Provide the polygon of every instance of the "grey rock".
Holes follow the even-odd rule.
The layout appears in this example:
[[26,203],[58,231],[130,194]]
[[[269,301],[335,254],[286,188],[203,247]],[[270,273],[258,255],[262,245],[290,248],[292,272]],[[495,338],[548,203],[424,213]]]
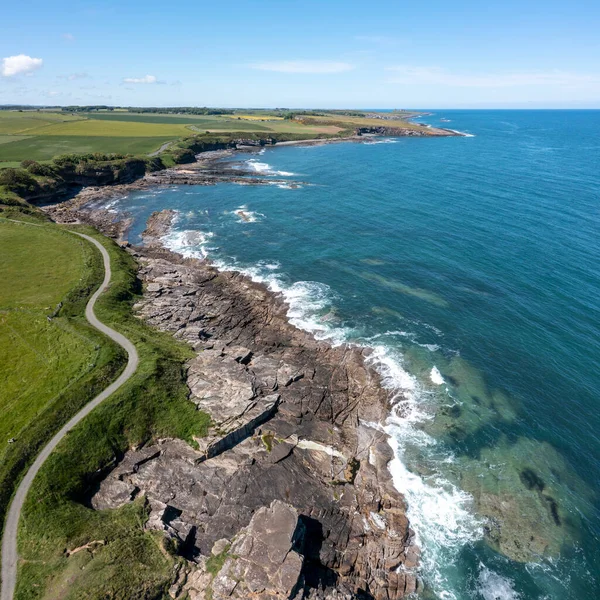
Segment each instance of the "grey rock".
[[[220,273],[205,262],[180,257],[155,244],[134,250],[139,253],[140,275],[148,290],[137,306],[138,315],[150,324],[189,343],[197,353],[187,366],[191,402],[210,415],[212,424],[207,438],[198,439],[198,450],[179,440],[160,440],[148,448],[129,452],[104,480],[93,501],[97,507],[127,501],[125,490],[139,490],[148,500],[152,511],[147,526],[159,529],[172,538],[195,548],[196,565],[191,565],[185,588],[192,600],[204,600],[208,582],[214,598],[239,597],[289,598],[293,591],[305,598],[345,600],[364,590],[376,600],[398,600],[419,584],[412,574],[419,560],[401,496],[395,489],[387,466],[392,456],[385,434],[365,423],[384,423],[391,407],[378,375],[366,364],[363,350],[345,345],[334,348],[291,326],[287,319],[288,305],[263,287],[236,273]],[[233,540],[227,560],[214,581],[203,565],[222,539]],[[121,483],[122,496],[110,490],[116,479]],[[160,285],[160,294],[149,290],[152,283]],[[148,225],[151,232],[162,229]]]

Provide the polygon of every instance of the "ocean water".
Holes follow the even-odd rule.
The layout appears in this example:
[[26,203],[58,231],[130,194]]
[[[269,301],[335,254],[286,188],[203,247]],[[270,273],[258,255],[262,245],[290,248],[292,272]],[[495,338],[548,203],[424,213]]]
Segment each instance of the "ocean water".
[[136,242],[151,211],[172,207],[178,211],[177,222],[166,243],[185,254],[211,257],[221,268],[241,270],[286,296],[291,322],[333,343],[351,342],[373,348],[369,359],[381,374],[395,406],[386,425],[396,457],[390,466],[396,485],[408,501],[408,514],[423,551],[420,573],[427,597],[449,599],[591,599],[600,597],[600,265],[600,111],[437,111],[421,121],[469,133],[471,137],[432,139],[378,138],[367,144],[346,143],[312,147],[279,147],[233,158],[274,181],[265,186],[174,187],[138,192],[119,200],[112,208],[135,215],[131,239]]

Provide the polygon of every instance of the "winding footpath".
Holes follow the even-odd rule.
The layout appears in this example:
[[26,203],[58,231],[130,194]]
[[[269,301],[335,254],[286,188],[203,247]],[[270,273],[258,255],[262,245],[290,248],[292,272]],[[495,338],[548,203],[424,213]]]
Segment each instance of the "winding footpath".
[[88,322],[126,350],[128,354],[128,362],[126,367],[118,378],[66,423],[43,449],[29,469],[20,484],[10,506],[6,519],[2,544],[2,584],[0,600],[13,600],[16,585],[18,561],[17,542],[17,533],[19,520],[24,503],[33,481],[42,466],[51,453],[70,430],[83,420],[93,410],[127,381],[135,373],[138,363],[138,355],[135,347],[131,341],[121,334],[112,329],[97,319],[94,312],[94,306],[98,298],[109,285],[111,278],[111,268],[109,254],[102,244],[90,236],[72,231],[75,235],[80,236],[95,245],[102,254],[105,273],[104,280],[98,289],[91,297],[86,307],[85,315]]

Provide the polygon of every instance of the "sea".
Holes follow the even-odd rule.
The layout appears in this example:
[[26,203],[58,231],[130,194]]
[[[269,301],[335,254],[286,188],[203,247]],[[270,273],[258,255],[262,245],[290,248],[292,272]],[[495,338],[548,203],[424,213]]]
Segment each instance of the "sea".
[[150,212],[168,208],[177,210],[176,224],[164,243],[187,256],[209,257],[220,269],[241,271],[286,298],[290,322],[333,344],[356,344],[370,348],[369,362],[379,371],[393,406],[385,426],[396,458],[389,464],[395,485],[406,498],[408,516],[422,551],[420,571],[422,597],[449,600],[584,600],[600,598],[600,110],[436,110],[418,119],[422,123],[464,132],[464,137],[373,138],[364,143],[274,147],[226,159],[265,178],[266,185],[175,186],[134,192],[111,203],[112,210],[128,212],[134,217],[130,240],[138,243]]

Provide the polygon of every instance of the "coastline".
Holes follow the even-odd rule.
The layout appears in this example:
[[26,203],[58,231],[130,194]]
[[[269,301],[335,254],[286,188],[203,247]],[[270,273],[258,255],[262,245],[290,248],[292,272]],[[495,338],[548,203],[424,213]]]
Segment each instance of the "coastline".
[[[366,462],[372,466],[378,465],[374,478],[377,484],[366,483],[372,503],[374,488],[379,490],[379,500],[369,506],[376,510],[361,510],[363,517],[361,532],[352,532],[363,539],[358,546],[363,547],[365,534],[378,539],[371,544],[366,545],[370,547],[369,554],[375,557],[372,564],[367,559],[367,566],[364,567],[364,557],[355,559],[362,565],[357,574],[354,570],[354,566],[349,569],[345,589],[349,590],[354,587],[354,592],[371,579],[367,584],[368,589],[377,590],[373,597],[377,599],[400,598],[415,591],[419,586],[417,575],[420,552],[415,544],[414,533],[410,530],[403,499],[394,486],[391,472],[388,467],[389,462],[394,459],[390,444],[386,441],[382,445],[380,440],[388,440],[390,436],[382,431],[386,420],[390,413],[389,397],[382,384],[382,376],[367,364],[369,350],[346,346],[344,351],[358,353],[359,368],[369,373],[368,379],[376,382],[375,386],[384,399],[379,401],[379,405],[386,408],[375,418],[369,418],[365,421],[375,424],[375,428],[364,424],[358,417],[355,422],[371,436],[376,436],[379,441],[377,451],[369,452],[367,456],[355,454],[350,457],[346,447],[333,445],[328,436],[313,435],[306,442],[313,451],[329,453],[321,448],[332,448],[335,456],[338,452],[345,462],[344,471],[355,459],[362,465]],[[171,180],[157,181],[155,176],[148,176],[132,183],[115,186],[106,186],[98,188],[86,188],[72,200],[54,206],[46,207],[46,212],[59,222],[83,222],[92,224],[108,235],[117,239],[123,246],[128,247],[138,259],[145,260],[143,249],[131,247],[126,240],[127,232],[130,222],[127,218],[115,220],[115,213],[102,207],[109,198],[113,198],[137,189],[146,189],[161,185],[184,182]],[[197,155],[194,165],[181,165],[169,171],[189,175],[186,171],[197,169],[206,169],[207,165],[214,167],[223,157],[249,151],[256,152],[257,148],[250,146],[212,153],[208,156],[203,154]],[[392,538],[402,540],[401,547],[396,545],[391,553],[394,558],[385,559],[395,564],[393,573],[388,566],[382,567],[381,561],[389,552],[389,540],[378,537],[382,522],[393,525],[389,532]],[[268,291],[264,285],[252,282],[245,276],[235,272],[232,279],[244,281],[244,285],[254,290],[261,289],[268,299],[268,303],[286,303],[279,295]],[[289,145],[312,145],[343,142],[367,142],[378,134],[366,135],[349,139],[323,140],[307,140],[289,143]],[[317,342],[310,333],[302,331],[302,336],[318,346],[328,348],[327,352],[338,351],[325,342]],[[160,243],[156,243],[152,252],[158,252],[163,260],[165,252],[172,255]],[[302,440],[294,440],[291,446],[306,449],[300,445]],[[168,225],[163,224],[163,234],[172,224],[168,218]],[[258,436],[264,443],[262,429],[258,428]],[[192,179],[184,183],[199,184],[198,179]],[[154,288],[157,281],[144,280]],[[392,510],[388,516],[385,510],[398,508],[399,513]],[[163,450],[173,454],[174,448],[168,447]],[[322,475],[326,473],[326,466],[321,464]],[[151,521],[156,525],[158,516],[158,512]],[[214,184],[224,179],[204,183],[207,185]],[[227,303],[227,298],[220,297],[218,301]],[[377,583],[373,577],[375,572],[379,573]],[[169,257],[171,268],[180,258],[173,262]],[[201,568],[196,572],[196,578],[200,577]],[[251,523],[244,523],[243,527],[250,527]],[[257,184],[261,184],[260,178],[255,178]],[[311,346],[304,340],[302,346]],[[309,445],[313,443],[317,444],[317,449]],[[253,435],[251,439],[256,442],[257,436]],[[215,269],[204,261],[209,269]],[[287,326],[294,328],[286,319]],[[340,553],[346,555],[347,548]],[[90,212],[89,205],[95,206]],[[157,499],[159,508],[162,501]],[[336,557],[332,564],[339,562]],[[162,295],[161,287],[158,296]],[[360,571],[363,567],[368,571]],[[187,543],[187,538],[181,541]],[[163,236],[159,235],[156,241]],[[221,276],[226,274],[220,271]],[[355,485],[354,481],[348,483]],[[379,516],[382,511],[384,516]],[[284,437],[278,439],[288,439]]]
[[[78,213],[78,209],[89,204],[99,204],[134,191],[168,185],[212,185],[225,182],[260,185],[273,183],[274,179],[264,179],[249,171],[236,171],[219,169],[223,158],[245,153],[257,153],[266,147],[270,148],[296,146],[316,146],[343,143],[368,143],[379,137],[407,137],[403,135],[393,135],[399,129],[382,127],[380,132],[369,132],[342,138],[331,138],[283,141],[267,146],[259,145],[241,145],[223,150],[210,150],[196,154],[194,162],[179,165],[145,175],[130,182],[96,186],[92,185],[84,186],[70,198],[62,201],[54,195],[39,206],[53,218],[63,219],[63,222],[76,223],[82,218],[91,218],[90,214],[84,215]],[[112,236],[118,230],[117,238],[119,242],[126,241],[127,226],[122,222],[109,226],[114,220],[110,214],[99,211],[94,215],[94,225],[104,230],[110,230]],[[440,129],[444,134],[432,136],[424,132],[416,137],[433,137],[454,136],[463,137],[467,135],[461,132]],[[393,131],[388,135],[381,132],[385,130]],[[280,183],[290,183],[288,179]]]
[[[414,592],[420,586],[416,575],[420,553],[406,517],[404,499],[394,487],[388,464],[394,457],[383,428],[391,407],[379,374],[368,363],[369,350],[348,345],[334,347],[291,324],[287,318],[288,306],[281,295],[239,273],[220,271],[206,260],[186,258],[165,248],[161,239],[170,231],[176,212],[170,210],[153,214],[144,233],[144,246],[128,246],[138,263],[146,291],[136,310],[148,323],[190,343],[198,355],[189,363],[188,378],[193,403],[211,415],[215,424],[208,439],[199,440],[199,453],[175,440],[161,440],[156,448],[156,461],[148,461],[152,482],[144,478],[144,469],[125,479],[148,496],[152,510],[148,524],[187,544],[190,528],[205,528],[198,555],[187,566],[186,582],[179,589],[200,600],[198,587],[206,583],[205,557],[222,537],[235,543],[249,526],[260,536],[250,516],[261,506],[267,510],[275,501],[285,503],[299,518],[318,522],[322,531],[344,530],[342,537],[328,533],[321,542],[329,548],[324,558],[306,546],[302,555],[307,566],[298,570],[295,586],[301,578],[310,589],[315,574],[333,571],[326,586],[346,599],[363,590],[378,600],[398,599]],[[168,500],[161,490],[192,456],[198,467],[191,475],[204,483],[210,474],[209,494],[226,495],[230,500],[226,522],[191,497],[181,500],[180,531],[167,527],[161,515]],[[91,500],[99,508],[114,507],[115,487],[125,465],[142,458],[132,450],[101,485],[99,495]],[[236,464],[236,489],[222,489],[224,468],[231,475],[232,464]],[[270,482],[271,492],[251,486],[266,477]],[[88,214],[93,225],[103,222],[93,208]],[[214,588],[227,573],[219,573],[212,584]],[[104,231],[114,237],[115,227]]]

